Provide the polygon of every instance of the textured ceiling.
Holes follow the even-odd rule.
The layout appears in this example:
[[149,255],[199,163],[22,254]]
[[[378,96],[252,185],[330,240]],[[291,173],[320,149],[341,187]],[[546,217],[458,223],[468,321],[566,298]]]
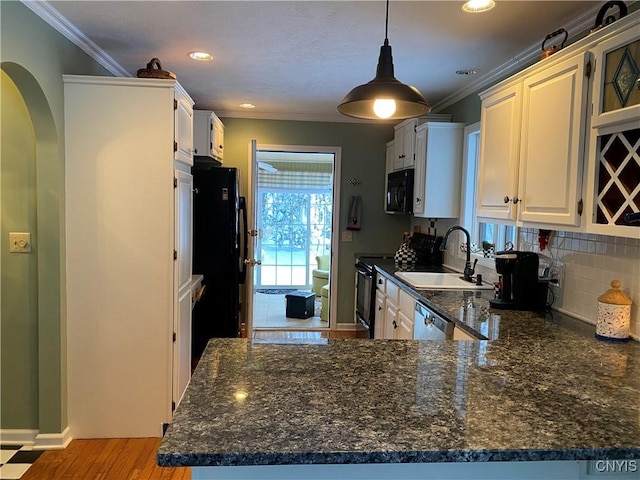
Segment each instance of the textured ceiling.
[[[336,112],[336,106],[350,89],[374,78],[380,46],[384,39],[385,2],[381,1],[88,1],[49,1],[53,7],[132,75],[153,57],[161,59],[163,69],[172,71],[194,100],[198,109],[212,109],[224,116],[342,121],[349,120]],[[468,14],[461,10],[462,1],[394,1],[390,2],[388,38],[393,50],[396,78],[417,87],[436,110],[450,102],[456,92],[464,91],[528,49],[539,47],[547,33],[569,25],[579,17],[593,22],[602,2],[568,1],[498,1],[495,10],[480,14]],[[215,55],[212,62],[195,62],[186,55],[191,50],[205,50]],[[477,69],[477,76],[455,75],[459,69]],[[243,102],[255,103],[256,109],[245,111],[237,106]]]

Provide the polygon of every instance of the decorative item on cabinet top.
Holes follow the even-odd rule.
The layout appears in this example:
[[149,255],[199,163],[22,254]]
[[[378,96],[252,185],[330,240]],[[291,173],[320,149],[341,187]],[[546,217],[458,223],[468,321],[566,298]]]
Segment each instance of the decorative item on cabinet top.
[[163,70],[159,58],[154,57],[147,63],[146,68],[137,70],[137,78],[146,78],[167,79],[171,79],[176,80],[176,75],[172,72]]
[[[590,33],[595,32],[601,28],[612,23],[617,20],[621,19],[627,15],[627,7],[623,1],[608,1],[600,10],[596,18],[595,25],[590,31]],[[618,19],[613,15],[609,15],[605,17],[606,13],[611,12],[611,9],[617,7],[618,7]]]
[[[566,41],[568,37],[568,32],[562,28],[558,30],[548,34],[545,38],[542,43],[541,50],[542,50],[541,59],[545,59],[563,48]],[[561,35],[565,35],[559,45],[552,45],[545,48],[545,44],[546,44],[548,40],[551,40]]]

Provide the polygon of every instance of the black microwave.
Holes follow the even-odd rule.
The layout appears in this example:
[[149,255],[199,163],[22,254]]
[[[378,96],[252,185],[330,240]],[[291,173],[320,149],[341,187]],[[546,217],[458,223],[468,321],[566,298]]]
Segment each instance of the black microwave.
[[414,169],[406,169],[388,173],[387,180],[386,212],[403,213],[413,213],[413,199],[414,177]]

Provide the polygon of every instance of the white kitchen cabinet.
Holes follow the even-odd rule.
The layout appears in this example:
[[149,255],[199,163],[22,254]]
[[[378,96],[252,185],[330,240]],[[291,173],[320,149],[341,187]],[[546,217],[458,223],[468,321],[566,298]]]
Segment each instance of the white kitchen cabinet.
[[223,164],[224,142],[224,125],[213,111],[194,110],[194,124],[193,131],[195,155],[212,158]]
[[514,192],[517,187],[517,165],[520,134],[521,104],[521,84],[517,83],[492,92],[482,97],[481,114],[480,167],[478,175],[477,197],[477,215],[481,217],[505,220],[515,220],[514,207],[511,201],[504,201],[509,192]]
[[414,200],[413,211],[414,216],[429,218],[458,218],[460,213],[460,199],[461,173],[465,124],[461,123],[435,122],[427,122],[416,128],[415,152]]
[[405,120],[394,127],[395,131],[394,138],[395,147],[394,168],[395,170],[399,170],[414,167],[415,141],[416,128],[418,124],[418,120],[414,118]]
[[174,99],[174,160],[178,161],[190,166],[193,166],[194,143],[193,124],[193,102],[189,96],[185,93],[176,95]]
[[174,213],[174,245],[176,245],[177,258],[174,262],[174,272],[173,276],[175,284],[174,289],[176,296],[173,303],[178,306],[174,321],[173,331],[175,335],[173,342],[173,377],[172,400],[177,407],[190,379],[191,373],[191,336],[193,293],[192,280],[193,182],[193,175],[177,169],[174,172]]
[[580,201],[582,193],[582,169],[588,82],[586,76],[589,53],[583,52],[551,66],[530,70],[527,76],[512,83],[503,84],[482,94],[480,167],[478,181],[478,216],[482,218],[554,225],[576,226],[580,221]]
[[376,324],[374,338],[393,339],[413,339],[413,323],[415,304],[415,299],[394,282],[378,274],[377,279],[377,284],[375,308],[375,320]]
[[171,422],[172,404],[178,402],[190,375],[192,185],[190,143],[181,137],[190,137],[191,126],[176,124],[193,120],[189,111],[194,102],[176,81],[169,80],[64,75],[65,122],[66,296],[67,320],[68,405],[69,427],[74,438],[138,437],[160,437],[162,423]]
[[586,173],[586,197],[585,201],[586,231],[597,234],[633,238],[640,238],[640,223],[626,223],[624,215],[640,211],[640,149],[637,144],[640,133],[640,92],[636,78],[631,74],[640,64],[640,14],[636,13],[634,18],[621,19],[618,29],[599,43],[593,50],[596,67],[594,71],[593,102]]

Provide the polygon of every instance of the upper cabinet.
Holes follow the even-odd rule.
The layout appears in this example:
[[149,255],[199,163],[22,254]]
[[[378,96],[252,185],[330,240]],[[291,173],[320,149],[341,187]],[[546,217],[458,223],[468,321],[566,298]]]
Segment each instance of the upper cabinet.
[[415,142],[416,128],[418,124],[418,120],[414,118],[403,121],[395,127],[394,141],[395,147],[394,169],[399,170],[413,167],[414,165]]
[[194,145],[193,122],[193,101],[180,84],[176,82],[175,87],[174,110],[174,160],[179,161],[189,166],[193,166]]
[[221,163],[223,162],[224,140],[224,125],[213,111],[208,111],[196,110],[194,113],[194,129],[193,133],[195,152],[195,156],[212,158]]
[[593,89],[593,99],[587,168],[586,213],[587,221],[586,230],[591,233],[634,238],[640,238],[640,222],[629,222],[628,215],[640,212],[640,90],[639,86],[640,68],[640,30],[637,19],[630,27],[602,41],[593,49],[596,66]]
[[587,99],[586,65],[590,56],[586,51],[563,61],[531,73],[525,77],[490,90],[482,95],[480,164],[478,182],[478,216],[485,218],[572,226],[579,224],[580,206],[582,184],[581,179]]
[[640,88],[640,10],[604,27],[482,93],[480,164],[478,174],[477,214],[481,218],[551,229],[563,228],[574,231],[640,238],[640,222],[628,223],[630,215],[640,212]]
[[413,212],[414,216],[430,218],[454,218],[459,216],[460,204],[461,167],[462,163],[464,134],[464,123],[435,122],[427,122],[416,128],[415,155],[414,198]]

